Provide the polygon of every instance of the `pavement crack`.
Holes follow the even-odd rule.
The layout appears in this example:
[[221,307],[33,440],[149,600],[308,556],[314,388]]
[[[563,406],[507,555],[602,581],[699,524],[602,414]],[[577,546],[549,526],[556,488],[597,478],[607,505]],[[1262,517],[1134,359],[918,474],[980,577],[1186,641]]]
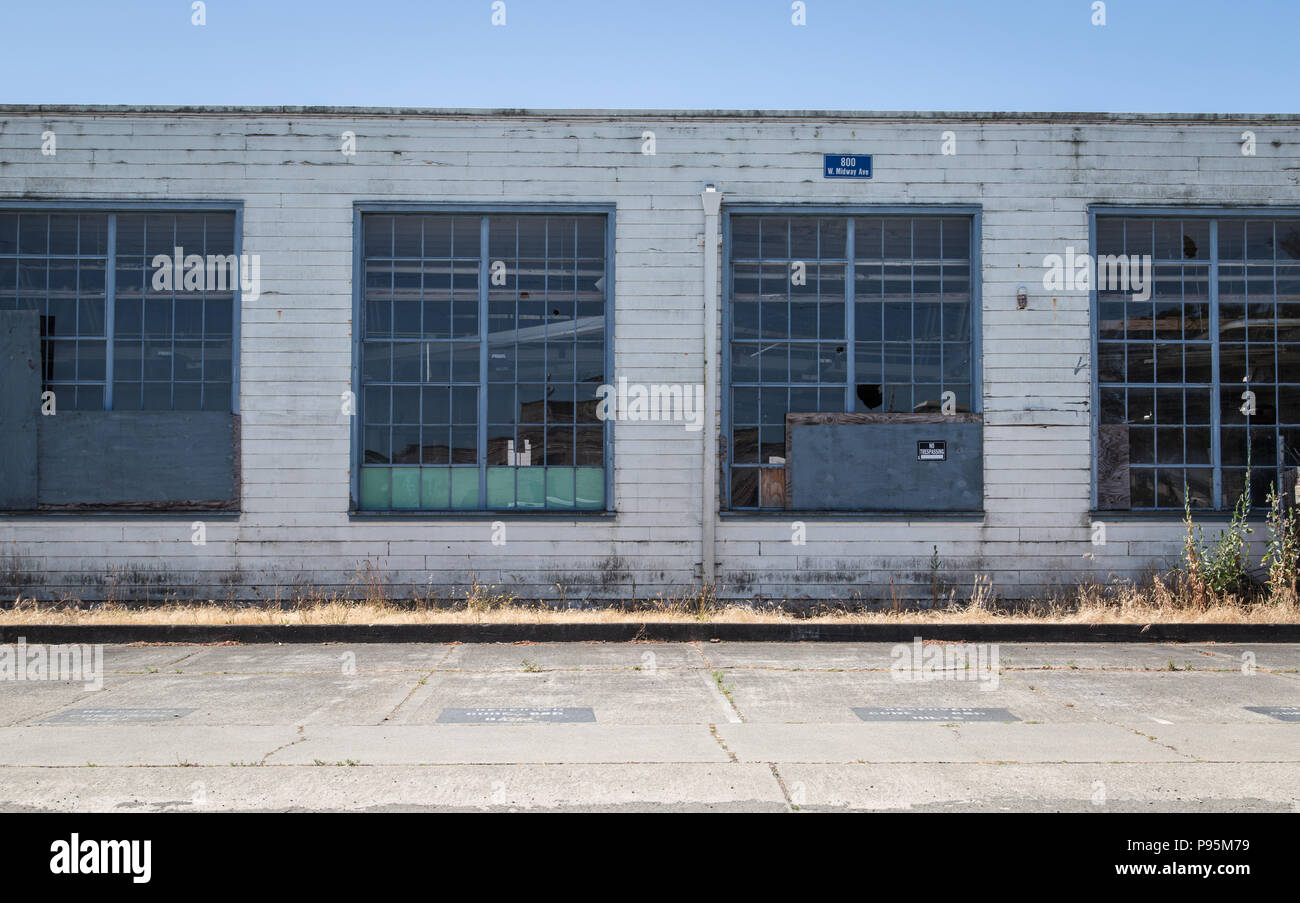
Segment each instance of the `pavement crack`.
[[177,665],[205,651],[203,648],[195,648],[175,659],[164,662],[163,667],[169,667]]
[[705,668],[711,671],[713,668],[713,664],[703,652],[702,645],[698,642],[684,644],[693,648],[704,664]]
[[729,723],[744,723],[744,718],[735,703],[733,695],[734,685],[728,685],[725,681],[725,671],[713,671],[704,678],[707,685],[725,714]]
[[392,717],[415,695],[421,687],[425,686],[427,681],[453,653],[457,646],[451,644],[441,659],[434,664],[433,668],[423,675],[415,684],[408,693],[379,723],[381,725],[389,722]]
[[725,670],[714,670],[713,665],[703,652],[700,643],[690,643],[702,660],[706,669],[706,682],[726,714],[729,723],[743,723],[745,719],[736,704],[732,694],[733,686],[725,685]]
[[[1185,753],[1169,743],[1164,742],[1151,735],[1147,734],[1136,728],[1127,728],[1131,732],[1152,742],[1181,756],[1190,756],[1191,759],[1197,762],[1203,761],[1194,755],[1189,753]],[[1113,722],[1106,722],[1118,727],[1124,728],[1124,726]]]
[[297,737],[293,740],[269,751],[261,760],[260,765],[266,765],[270,757],[281,751],[299,743],[306,741],[305,732],[305,725],[300,724],[296,726],[297,733]]
[[785,800],[786,804],[790,811],[798,811],[800,805],[794,801],[788,788],[775,763],[769,763],[770,770],[778,785]]
[[710,733],[713,738],[727,755],[732,763],[738,763],[740,759],[730,750],[725,741],[718,732],[716,724],[711,723],[708,725]]

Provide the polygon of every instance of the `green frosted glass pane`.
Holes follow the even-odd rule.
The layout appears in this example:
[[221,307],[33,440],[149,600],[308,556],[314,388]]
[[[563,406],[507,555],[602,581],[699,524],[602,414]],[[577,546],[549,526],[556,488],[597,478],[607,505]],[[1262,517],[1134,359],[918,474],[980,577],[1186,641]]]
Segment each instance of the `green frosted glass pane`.
[[479,473],[478,468],[466,467],[452,467],[451,472],[451,486],[452,508],[459,509],[474,509],[479,507],[478,479]]
[[572,508],[574,504],[574,468],[568,467],[547,467],[547,506],[551,508]]
[[591,467],[579,467],[576,471],[576,506],[580,508],[604,508],[605,477],[603,468]]
[[449,468],[421,468],[421,506],[425,508],[438,509],[445,509],[449,507],[450,477]]
[[392,508],[418,508],[420,503],[420,481],[418,468],[394,468],[392,472]]
[[522,467],[517,470],[517,506],[521,508],[544,508],[545,504],[544,467]]
[[489,467],[487,471],[487,507],[492,508],[510,508],[515,506],[515,487],[514,468],[508,467]]
[[361,507],[369,509],[386,509],[390,507],[390,469],[383,467],[363,467],[361,475]]

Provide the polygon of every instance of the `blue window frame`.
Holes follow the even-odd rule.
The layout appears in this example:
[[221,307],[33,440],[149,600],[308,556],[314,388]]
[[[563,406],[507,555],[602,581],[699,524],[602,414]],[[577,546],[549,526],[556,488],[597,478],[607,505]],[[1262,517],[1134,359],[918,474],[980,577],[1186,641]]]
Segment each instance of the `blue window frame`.
[[197,288],[178,283],[165,290],[154,287],[152,262],[157,255],[239,258],[238,207],[206,202],[175,204],[143,202],[114,204],[46,203],[0,205],[0,310],[33,309],[40,313],[43,391],[52,391],[60,408],[75,410],[174,410],[237,411],[238,281],[214,291],[205,278]]
[[357,456],[361,464],[354,492],[358,510],[385,512],[447,511],[593,512],[610,508],[609,425],[598,418],[599,387],[609,380],[610,364],[612,214],[608,208],[417,209],[364,205],[358,206],[359,247]]
[[1300,213],[1285,211],[1114,210],[1100,207],[1093,210],[1093,246],[1098,259],[1118,255],[1151,257],[1155,276],[1149,300],[1099,277],[1094,290],[1094,370],[1096,470],[1094,506],[1100,510],[1181,511],[1185,508],[1232,510],[1245,488],[1249,467],[1251,503],[1261,506],[1284,468],[1300,465],[1300,219]]
[[955,412],[978,412],[978,207],[834,208],[736,206],[727,210],[724,220],[725,270],[724,430],[727,437],[723,502],[731,510],[784,509],[784,499],[763,494],[763,470],[785,470],[785,417],[787,413],[835,412],[908,413],[941,412],[946,392]]

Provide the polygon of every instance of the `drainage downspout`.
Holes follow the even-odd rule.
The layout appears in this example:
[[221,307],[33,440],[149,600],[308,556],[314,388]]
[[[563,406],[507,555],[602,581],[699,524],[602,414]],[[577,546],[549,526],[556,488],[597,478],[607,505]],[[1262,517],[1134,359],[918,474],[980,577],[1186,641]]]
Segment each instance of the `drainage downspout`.
[[705,586],[715,584],[715,534],[717,503],[718,446],[716,401],[718,394],[719,364],[717,347],[719,280],[718,265],[720,194],[714,185],[708,185],[701,194],[705,218],[703,308],[704,426],[701,432],[703,448],[702,467],[701,576]]

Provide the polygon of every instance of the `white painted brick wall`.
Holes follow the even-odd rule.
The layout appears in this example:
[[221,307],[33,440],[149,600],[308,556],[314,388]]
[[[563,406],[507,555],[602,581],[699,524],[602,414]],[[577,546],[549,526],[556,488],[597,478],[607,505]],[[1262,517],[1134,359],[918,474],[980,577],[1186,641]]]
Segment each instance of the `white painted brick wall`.
[[[0,108],[0,198],[242,200],[245,252],[262,255],[262,295],[242,312],[243,512],[237,520],[208,520],[206,547],[190,544],[190,519],[0,517],[0,583],[26,577],[40,597],[161,595],[174,585],[203,597],[289,594],[295,585],[316,584],[361,591],[358,569],[369,559],[389,582],[447,594],[476,580],[527,596],[617,598],[686,592],[698,561],[701,435],[672,425],[621,424],[615,429],[615,518],[509,523],[507,546],[491,545],[491,520],[349,520],[350,425],[337,409],[351,369],[352,204],[357,200],[495,203],[550,201],[616,203],[615,366],[631,382],[702,382],[702,186],[715,182],[728,202],[982,204],[985,521],[807,520],[807,546],[793,546],[789,520],[723,520],[718,529],[718,557],[724,594],[776,598],[890,598],[891,593],[929,597],[931,548],[938,545],[943,582],[967,586],[975,572],[989,573],[1003,596],[1031,594],[1082,577],[1134,576],[1177,559],[1182,526],[1166,520],[1111,522],[1106,547],[1089,544],[1089,301],[1083,292],[1050,297],[1040,288],[1043,255],[1086,249],[1088,203],[1300,205],[1300,119],[1246,118],[791,115],[540,114],[193,111]],[[873,152],[876,178],[860,183],[820,178],[821,153]],[[1241,132],[1257,132],[1258,156],[1241,155]],[[338,153],[344,129],[357,135],[357,156]],[[57,157],[39,153],[44,130],[57,133]],[[958,155],[940,154],[943,131],[958,135]],[[657,156],[640,154],[644,130],[657,133]],[[1014,310],[1019,284],[1030,286],[1029,310]]]

